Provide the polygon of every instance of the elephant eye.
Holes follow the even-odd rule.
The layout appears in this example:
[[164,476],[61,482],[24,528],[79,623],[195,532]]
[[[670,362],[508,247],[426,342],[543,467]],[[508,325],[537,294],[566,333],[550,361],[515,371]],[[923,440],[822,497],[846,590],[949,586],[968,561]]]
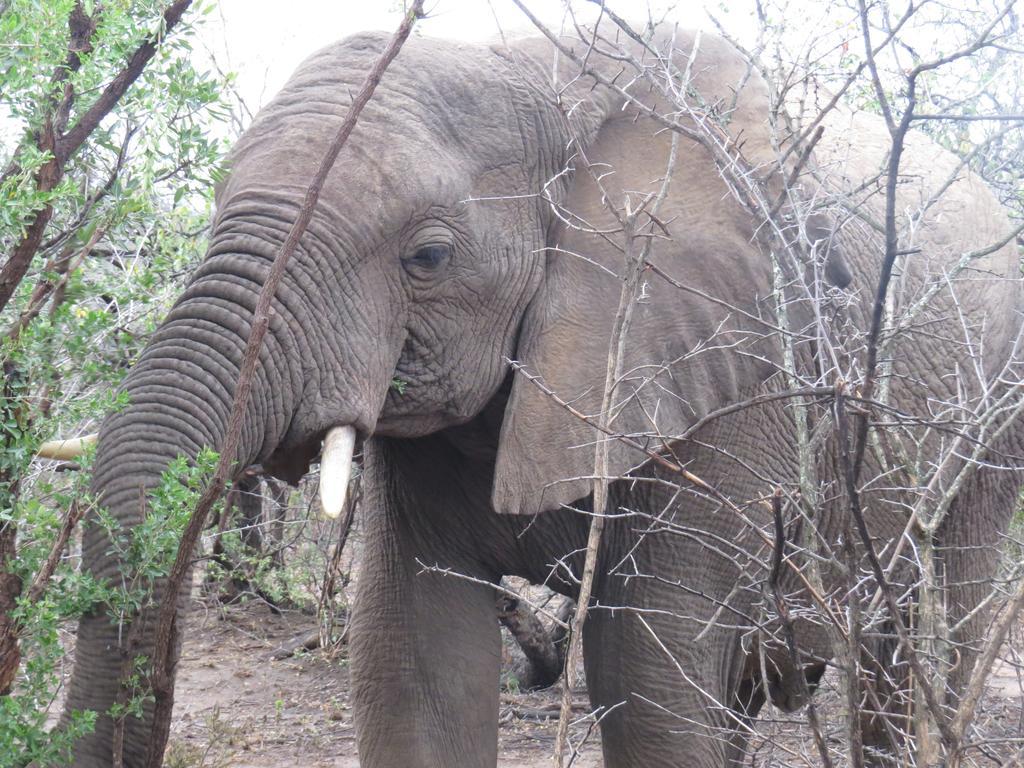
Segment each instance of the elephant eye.
[[440,266],[450,257],[451,251],[450,247],[446,244],[431,244],[418,248],[410,258],[403,260],[407,266],[413,266],[423,268],[434,269]]

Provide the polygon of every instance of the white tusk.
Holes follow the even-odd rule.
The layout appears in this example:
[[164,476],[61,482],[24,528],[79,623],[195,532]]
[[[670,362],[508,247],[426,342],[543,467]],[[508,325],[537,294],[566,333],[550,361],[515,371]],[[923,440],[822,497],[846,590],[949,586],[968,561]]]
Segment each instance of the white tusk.
[[320,500],[323,513],[331,518],[337,518],[344,507],[351,473],[352,459],[356,435],[355,429],[351,426],[330,428],[324,440],[320,468]]
[[47,441],[40,445],[36,455],[37,458],[59,460],[69,460],[81,456],[85,449],[97,441],[97,434],[93,433],[82,437],[67,439],[59,439]]

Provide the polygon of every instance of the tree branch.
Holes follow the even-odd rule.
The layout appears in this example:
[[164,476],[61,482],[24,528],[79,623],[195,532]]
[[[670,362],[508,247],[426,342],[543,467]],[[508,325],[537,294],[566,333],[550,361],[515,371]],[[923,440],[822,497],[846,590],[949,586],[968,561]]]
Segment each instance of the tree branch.
[[[69,113],[73,92],[66,86],[62,101],[53,105],[45,118],[37,144],[40,151],[51,155],[36,174],[36,191],[45,193],[53,191],[63,178],[66,164],[139,76],[156,51],[160,40],[176,26],[193,0],[178,0],[164,11],[162,32],[147,38],[134,53],[122,70],[72,128],[62,134]],[[15,246],[0,272],[0,312],[4,309],[22,281],[38,251],[45,231],[54,212],[52,203],[47,202],[32,218],[25,233]],[[88,37],[83,43],[81,30],[80,5],[76,5],[68,21],[72,31],[67,65],[58,69],[54,77],[55,85],[67,78],[68,72],[80,66],[79,52],[86,50],[95,31],[95,24],[87,24]]]
[[139,77],[158,49],[160,43],[174,28],[191,5],[193,0],[177,0],[164,10],[160,30],[148,36],[133,53],[123,68],[105,88],[97,99],[78,120],[57,142],[56,154],[59,161],[64,164],[81,146],[106,115],[112,110],[128,89]]
[[298,215],[273,263],[259,296],[244,354],[227,427],[214,476],[199,501],[185,529],[160,607],[154,646],[151,682],[155,699],[154,713],[147,763],[150,768],[160,767],[169,731],[173,697],[171,673],[177,628],[177,598],[179,589],[189,570],[193,553],[211,508],[222,494],[237,456],[243,422],[261,346],[270,321],[271,303],[289,260],[311,220],[321,191],[331,168],[389,64],[398,55],[416,20],[422,16],[424,0],[415,0],[399,27],[365,79],[307,190]]

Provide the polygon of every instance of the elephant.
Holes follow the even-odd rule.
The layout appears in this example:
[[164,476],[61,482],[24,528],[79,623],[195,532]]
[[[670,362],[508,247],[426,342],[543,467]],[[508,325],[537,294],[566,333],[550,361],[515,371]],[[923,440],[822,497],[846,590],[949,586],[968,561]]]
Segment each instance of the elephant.
[[[575,39],[558,56],[546,38],[527,36],[487,45],[412,38],[388,69],[327,179],[315,213],[274,299],[272,320],[260,355],[236,460],[293,482],[306,473],[327,440],[321,471],[328,507],[341,503],[353,450],[363,455],[365,548],[350,632],[353,694],[359,761],[368,768],[493,768],[497,761],[500,643],[493,584],[512,574],[577,598],[592,514],[607,512],[583,643],[588,693],[601,719],[603,759],[608,768],[737,765],[742,759],[750,723],[769,696],[779,707],[798,707],[833,651],[810,627],[797,627],[811,664],[792,665],[780,649],[753,644],[772,514],[766,502],[776,487],[793,488],[800,470],[793,406],[784,397],[729,412],[729,407],[784,388],[782,333],[775,320],[778,273],[759,244],[760,224],[724,182],[712,148],[685,131],[677,136],[623,94],[634,91],[662,111],[664,94],[640,80],[623,89],[622,61]],[[321,50],[304,62],[238,141],[219,190],[208,253],[124,383],[130,404],[103,422],[92,489],[123,527],[140,523],[140,488],[152,488],[171,458],[221,444],[258,293],[316,167],[366,73],[388,41],[386,35],[363,32]],[[1012,359],[1020,326],[1019,260],[1009,245],[976,257],[969,280],[955,280],[958,316],[950,318],[948,290],[893,342],[889,380],[892,408],[925,415],[966,386],[948,375],[973,360],[957,332],[985,328],[980,368],[994,375]],[[717,105],[749,164],[777,181],[796,167],[777,163],[767,86],[728,42],[713,35],[671,29],[657,33],[673,45],[703,104]],[[992,576],[993,558],[968,556],[957,546],[996,547],[1012,513],[1020,472],[996,466],[1019,445],[1019,430],[1010,428],[955,498],[942,534],[952,610],[963,617],[982,599],[977,586]],[[895,305],[910,303],[960,256],[1009,232],[1006,216],[981,182],[964,171],[943,191],[903,267]],[[861,206],[870,216],[809,216],[809,260],[786,280],[820,274],[851,328],[867,328],[883,252],[882,237],[863,220],[879,219],[883,196],[874,194]],[[75,746],[75,766],[110,765],[113,724],[104,714],[116,697],[122,635],[100,608],[81,619],[67,708],[101,712],[96,729]],[[887,153],[888,133],[872,116],[835,112],[807,166],[817,171],[805,194],[870,186]],[[660,196],[655,229],[644,230],[648,265],[625,338],[610,427],[622,440],[595,432],[622,281],[624,243],[614,206]],[[922,204],[959,165],[926,138],[910,135],[899,208]],[[884,482],[864,481],[865,513],[876,541],[893,542],[908,520]],[[849,518],[839,481],[823,473],[821,536],[838,541]],[[119,567],[103,529],[91,522],[84,533],[83,568],[109,579]],[[125,723],[124,765],[143,765],[152,711]],[[594,446],[606,439],[609,485],[606,509],[593,510]],[[806,302],[792,302],[793,324],[821,321]],[[887,469],[869,448],[865,478]],[[144,626],[133,651],[145,654],[153,639]],[[585,56],[595,73],[581,75],[575,58]],[[796,351],[815,365],[811,341]]]

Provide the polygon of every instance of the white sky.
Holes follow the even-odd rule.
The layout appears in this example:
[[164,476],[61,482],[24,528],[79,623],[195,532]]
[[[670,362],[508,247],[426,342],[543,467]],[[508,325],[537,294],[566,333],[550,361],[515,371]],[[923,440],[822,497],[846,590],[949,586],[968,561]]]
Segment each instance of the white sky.
[[[198,69],[210,68],[213,61],[222,72],[235,72],[237,94],[253,114],[280,89],[301,61],[322,46],[362,30],[394,31],[401,21],[404,0],[218,0],[214,13],[201,21],[196,49]],[[499,28],[508,31],[533,30],[529,21],[511,0],[426,0],[427,18],[418,22],[413,34],[468,40],[486,40],[499,37]],[[669,18],[684,27],[712,29],[703,7],[708,4],[735,34],[745,26],[752,28],[754,0],[606,0],[609,7],[627,19],[643,21],[649,12],[655,18]],[[526,0],[526,5],[549,26],[559,28],[565,16],[563,0]],[[22,126],[9,118],[0,104],[0,147],[11,150],[21,136]],[[586,0],[570,0],[580,19],[594,18],[599,10],[595,4]],[[225,125],[228,135],[233,129]]]
[[[201,37],[223,70],[237,72],[238,90],[247,106],[254,111],[269,100],[303,59],[322,46],[356,32],[373,29],[392,31],[400,24],[403,3],[398,0],[220,0],[218,11],[202,30]],[[499,22],[504,30],[532,29],[530,22],[510,0],[427,0],[428,17],[417,23],[417,33],[429,36],[474,40],[497,38]],[[703,8],[706,0],[649,0],[652,12],[659,15],[669,10],[669,17],[687,27],[708,26]],[[558,28],[563,16],[563,0],[527,0],[527,6],[548,24]],[[644,19],[648,4],[647,0],[610,0],[608,5],[626,18]],[[597,9],[590,2],[574,2],[580,14],[595,14]]]
[[[393,31],[401,21],[404,0],[219,0],[213,13],[200,23],[196,67],[209,69],[214,61],[221,72],[235,72],[237,93],[248,109],[254,113],[279,90],[301,61],[316,50],[336,40],[363,30]],[[500,29],[515,31],[532,30],[531,24],[511,0],[426,0],[427,18],[418,22],[414,34],[468,40],[497,39]],[[755,0],[605,0],[612,9],[628,19],[643,20],[647,14],[679,23],[681,27],[714,29],[704,8],[709,8],[733,36],[750,43],[756,29]],[[798,50],[810,39],[843,26],[850,14],[832,14],[827,3],[796,0],[787,7],[807,11],[786,15],[787,34]],[[525,0],[526,5],[549,26],[559,28],[563,21],[566,0]],[[0,147],[14,147],[22,128],[9,119],[0,103]],[[568,0],[581,18],[596,16],[599,8],[589,0]],[[854,30],[845,32],[857,45],[860,35]],[[238,128],[225,126],[225,133],[233,134]],[[970,4],[980,0],[952,0]]]

